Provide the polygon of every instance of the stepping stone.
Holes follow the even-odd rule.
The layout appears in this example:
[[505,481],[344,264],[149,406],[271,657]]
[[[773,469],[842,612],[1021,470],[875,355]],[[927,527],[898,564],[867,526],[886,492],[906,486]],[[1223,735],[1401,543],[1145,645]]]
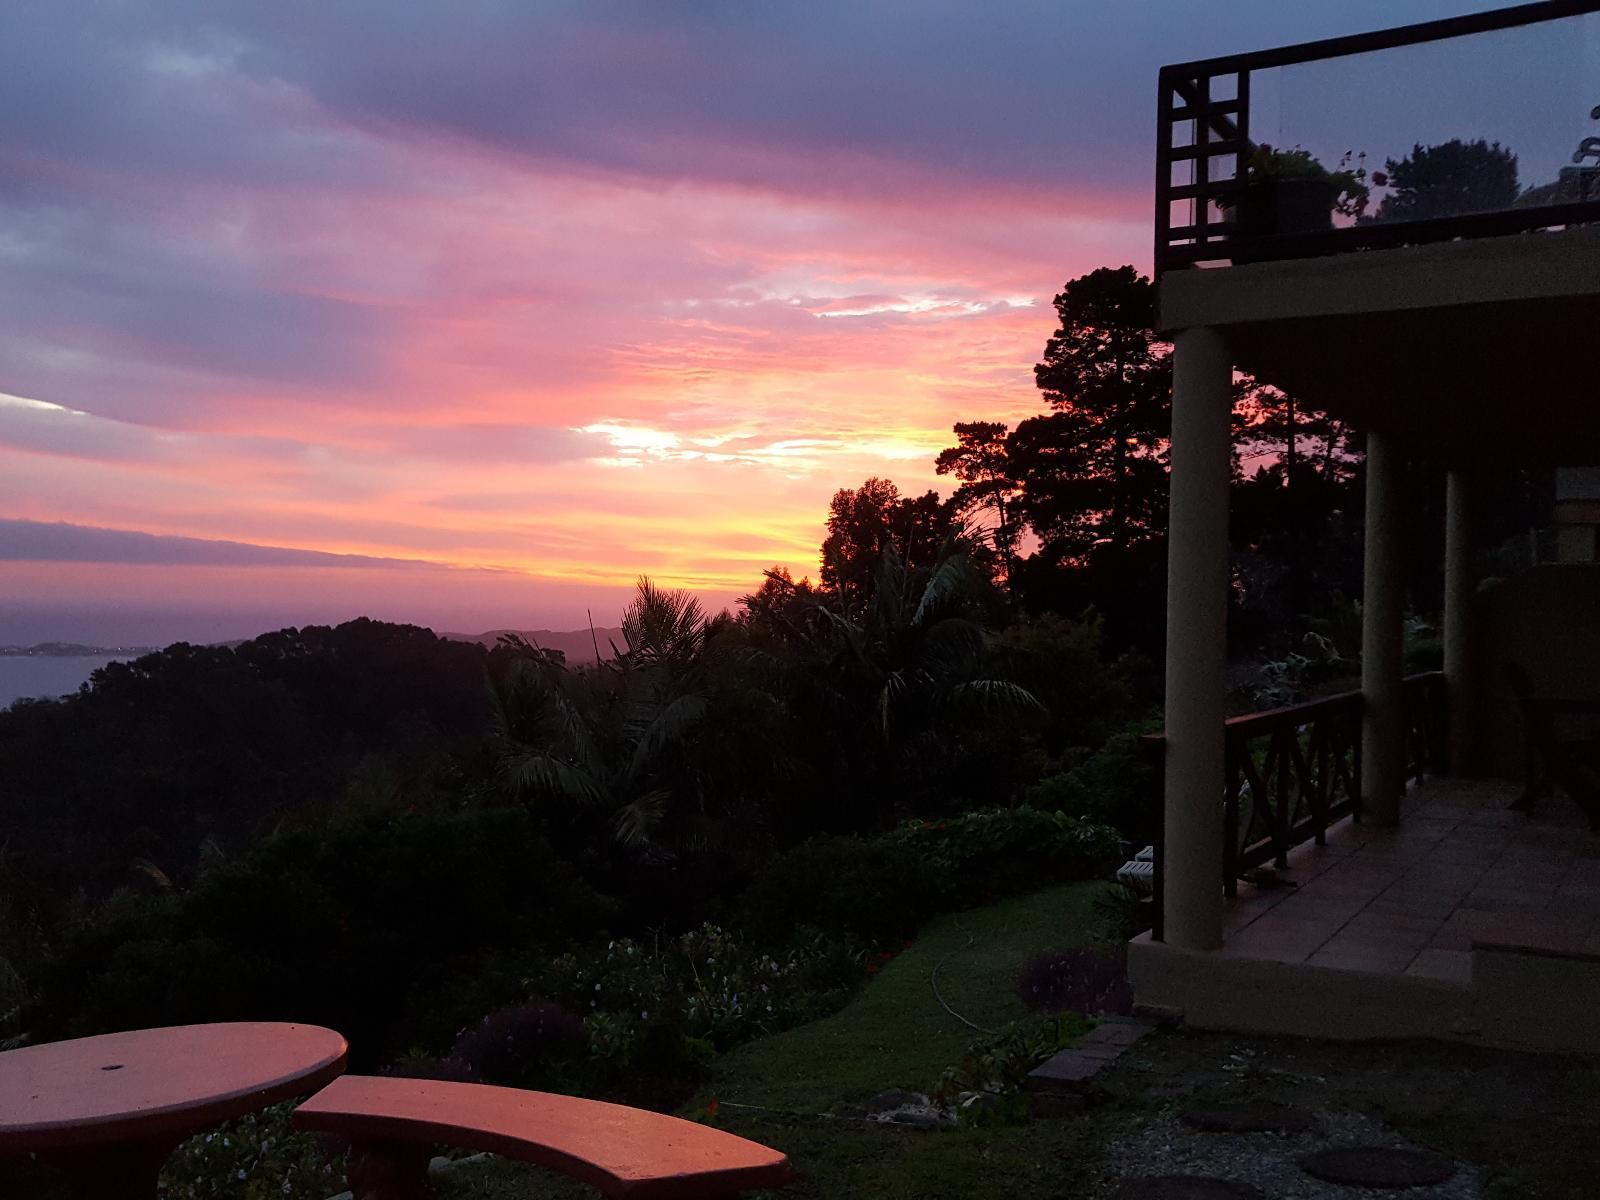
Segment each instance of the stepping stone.
[[1113,1195],[1113,1200],[1267,1200],[1266,1194],[1250,1185],[1214,1177],[1187,1175],[1166,1175],[1125,1179]]
[[1092,1090],[1094,1077],[1108,1064],[1107,1060],[1080,1054],[1075,1048],[1061,1051],[1029,1072],[1025,1086],[1031,1091],[1058,1093],[1076,1093]]
[[1425,1151],[1369,1146],[1335,1148],[1310,1154],[1298,1160],[1301,1169],[1316,1178],[1343,1185],[1378,1188],[1409,1188],[1444,1183],[1456,1174],[1455,1164],[1445,1156]]
[[1199,1131],[1236,1134],[1255,1133],[1289,1134],[1307,1132],[1315,1127],[1315,1119],[1310,1112],[1290,1106],[1257,1101],[1249,1102],[1202,1104],[1191,1107],[1181,1114],[1181,1121]]

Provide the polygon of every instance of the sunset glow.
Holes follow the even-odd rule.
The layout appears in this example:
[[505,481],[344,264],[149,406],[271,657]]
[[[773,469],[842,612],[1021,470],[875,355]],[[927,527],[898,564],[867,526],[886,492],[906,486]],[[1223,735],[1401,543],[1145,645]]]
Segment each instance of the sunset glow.
[[[592,12],[412,16],[356,3],[301,11],[118,8],[44,37],[49,5],[11,11],[0,44],[0,575],[15,637],[68,636],[84,612],[237,613],[195,625],[196,636],[245,636],[261,623],[371,615],[438,625],[581,625],[589,608],[608,622],[638,574],[728,604],[773,564],[812,574],[829,495],[877,474],[915,491],[936,485],[931,461],[960,418],[1016,419],[1038,410],[1031,369],[1054,323],[1049,299],[1068,277],[1105,263],[1148,262],[1149,110],[1156,64],[1240,38],[1175,10],[1156,23],[1087,6],[1019,6],[1001,23],[978,7],[915,6],[917,21],[885,8],[646,8],[613,23]],[[1237,19],[1262,41],[1340,31],[1400,15],[1374,2],[1291,22],[1262,1]],[[1415,2],[1406,16],[1436,16],[1453,6]]]

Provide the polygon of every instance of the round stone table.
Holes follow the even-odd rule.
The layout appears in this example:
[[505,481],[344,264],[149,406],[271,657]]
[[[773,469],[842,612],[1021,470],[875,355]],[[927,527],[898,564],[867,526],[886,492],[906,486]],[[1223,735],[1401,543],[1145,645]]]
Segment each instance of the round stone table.
[[195,1133],[281,1101],[319,1089],[344,1071],[347,1045],[341,1034],[316,1026],[279,1023],[223,1023],[141,1030],[31,1046],[0,1053],[0,1158],[33,1152],[62,1172],[77,1196],[118,1200],[154,1200],[161,1165],[177,1145]]

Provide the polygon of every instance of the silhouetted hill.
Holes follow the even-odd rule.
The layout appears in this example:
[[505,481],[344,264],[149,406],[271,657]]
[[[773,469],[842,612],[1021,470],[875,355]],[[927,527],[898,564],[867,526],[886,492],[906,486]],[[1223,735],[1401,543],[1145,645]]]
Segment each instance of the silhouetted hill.
[[503,635],[514,633],[542,648],[561,651],[569,665],[574,666],[596,662],[595,645],[597,641],[602,660],[613,657],[612,642],[619,648],[626,645],[620,628],[598,627],[592,631],[588,629],[563,632],[547,630],[519,630],[499,629],[477,634],[442,632],[436,636],[453,641],[474,642],[492,649]]

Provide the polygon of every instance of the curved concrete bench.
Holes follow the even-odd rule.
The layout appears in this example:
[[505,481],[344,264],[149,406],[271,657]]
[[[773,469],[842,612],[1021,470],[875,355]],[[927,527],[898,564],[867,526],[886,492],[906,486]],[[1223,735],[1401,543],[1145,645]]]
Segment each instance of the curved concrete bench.
[[485,1151],[545,1167],[597,1187],[605,1196],[644,1200],[709,1200],[750,1190],[782,1187],[792,1180],[792,1169],[783,1153],[722,1131],[663,1114],[574,1097],[483,1085],[413,1079],[345,1075],[296,1109],[293,1122],[300,1129],[343,1136],[353,1143],[348,1180],[357,1200],[414,1200],[428,1195],[427,1165],[433,1144]]

